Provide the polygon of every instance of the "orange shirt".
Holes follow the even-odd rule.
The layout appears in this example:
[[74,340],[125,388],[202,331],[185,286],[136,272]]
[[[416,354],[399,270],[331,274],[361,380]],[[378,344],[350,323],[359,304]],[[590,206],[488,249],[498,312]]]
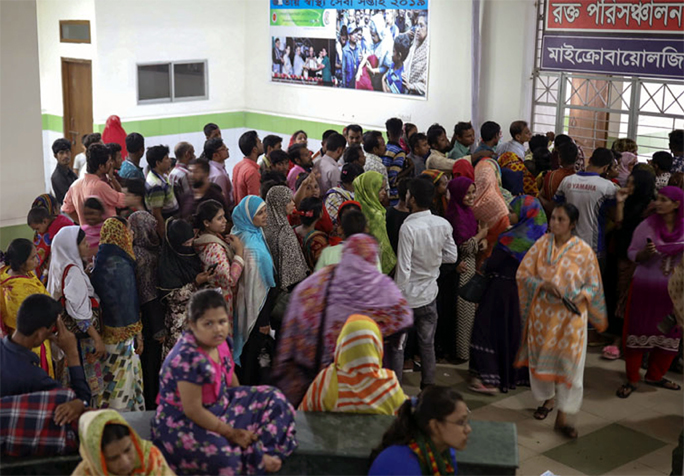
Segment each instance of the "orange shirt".
[[79,224],[84,224],[83,208],[83,204],[87,198],[96,197],[100,199],[104,206],[104,219],[111,217],[116,215],[116,208],[125,208],[125,194],[114,190],[110,185],[100,179],[97,175],[86,173],[84,177],[79,179],[72,184],[66,193],[61,210],[66,213],[71,213],[75,212],[78,214]]
[[233,169],[233,188],[235,201],[235,205],[239,204],[242,199],[248,195],[254,195],[259,196],[260,192],[261,178],[259,166],[256,162],[244,157]]

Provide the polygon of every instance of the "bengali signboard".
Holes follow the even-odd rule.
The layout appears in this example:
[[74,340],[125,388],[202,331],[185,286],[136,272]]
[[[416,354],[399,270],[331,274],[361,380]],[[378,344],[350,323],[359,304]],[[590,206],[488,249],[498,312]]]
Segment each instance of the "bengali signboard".
[[674,78],[684,79],[684,42],[675,40],[640,38],[612,38],[562,35],[564,36],[544,36],[543,41],[542,69],[556,71],[572,71],[609,74],[620,74],[628,76],[641,76]]
[[270,19],[271,63],[271,81],[275,82],[347,89],[368,90],[386,93],[426,97],[429,49],[428,0],[271,0]]
[[663,0],[547,0],[541,56],[541,69],[555,71],[582,72],[644,77],[684,79],[684,1]]

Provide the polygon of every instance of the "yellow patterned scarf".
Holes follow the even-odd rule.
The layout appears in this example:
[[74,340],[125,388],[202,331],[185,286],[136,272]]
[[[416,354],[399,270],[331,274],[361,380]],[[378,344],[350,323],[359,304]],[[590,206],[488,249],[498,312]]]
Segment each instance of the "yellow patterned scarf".
[[100,239],[100,244],[111,244],[117,246],[123,250],[135,261],[135,255],[133,249],[132,236],[126,224],[124,224],[119,218],[109,218],[104,223],[101,230]]

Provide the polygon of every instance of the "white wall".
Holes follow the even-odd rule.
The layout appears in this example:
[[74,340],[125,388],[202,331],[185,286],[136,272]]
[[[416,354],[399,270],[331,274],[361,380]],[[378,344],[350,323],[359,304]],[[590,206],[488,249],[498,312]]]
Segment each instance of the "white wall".
[[0,227],[25,223],[27,210],[35,197],[43,192],[42,153],[40,140],[42,127],[41,116],[38,42],[35,0],[0,1],[0,103],[2,107],[0,117]]
[[480,121],[492,120],[500,124],[503,132],[503,140],[510,140],[508,129],[511,122],[522,119],[531,122],[532,83],[531,76],[533,68],[535,30],[536,26],[536,9],[534,0],[484,0],[482,5],[481,56]]
[[[42,112],[62,116],[63,112],[61,57],[93,60],[97,41],[97,35],[94,10],[94,0],[37,0],[38,34],[40,58],[40,93],[42,105]],[[60,43],[59,20],[89,20],[91,29],[91,43]],[[96,88],[95,81],[92,88]]]
[[[245,18],[245,9],[248,2],[243,0],[94,0],[98,37],[96,66],[94,70],[94,121],[98,124],[104,123],[109,115],[115,114],[121,117],[121,121],[242,110],[245,104],[245,45],[248,39]],[[137,105],[137,63],[207,59],[209,95],[208,100],[142,105]]]
[[469,0],[429,0],[428,40],[430,44],[428,96],[427,100],[398,97],[374,92],[326,88],[319,88],[271,83],[269,73],[270,67],[269,2],[249,0],[246,14],[250,21],[251,40],[247,45],[246,63],[247,87],[247,110],[307,118],[320,121],[344,124],[354,122],[384,130],[385,120],[392,116],[401,116],[407,122],[416,123],[422,131],[435,122],[440,122],[449,130],[457,121],[470,118],[470,54],[471,4]]

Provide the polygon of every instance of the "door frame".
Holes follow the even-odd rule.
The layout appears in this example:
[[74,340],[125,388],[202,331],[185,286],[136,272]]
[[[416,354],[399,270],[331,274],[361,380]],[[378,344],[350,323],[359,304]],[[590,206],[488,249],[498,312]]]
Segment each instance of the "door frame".
[[[69,134],[70,126],[68,123],[68,118],[71,117],[69,92],[67,72],[67,63],[87,64],[90,68],[91,76],[91,85],[92,83],[92,60],[75,58],[60,57],[62,84],[63,114],[63,132],[66,139],[72,141],[67,135]],[[73,153],[74,146],[80,141],[80,137],[77,137],[72,144],[72,166],[75,156]],[[91,105],[92,103],[92,87],[91,89]],[[93,128],[93,124],[90,125],[91,131]]]

